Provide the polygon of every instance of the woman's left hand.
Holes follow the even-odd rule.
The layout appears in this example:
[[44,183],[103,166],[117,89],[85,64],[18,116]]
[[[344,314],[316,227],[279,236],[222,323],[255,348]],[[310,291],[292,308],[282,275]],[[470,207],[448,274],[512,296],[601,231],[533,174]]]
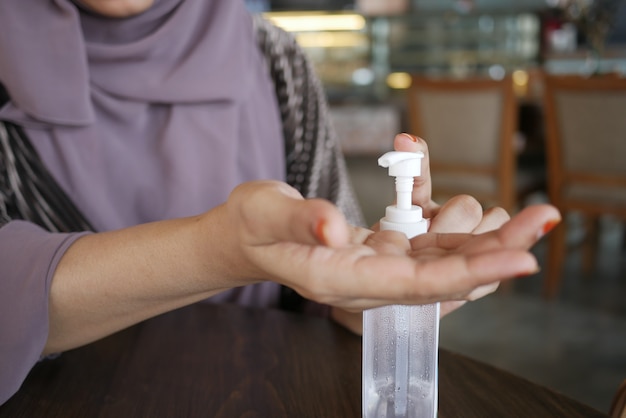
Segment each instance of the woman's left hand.
[[[394,138],[394,147],[395,151],[414,152],[424,152],[422,163],[422,175],[414,179],[413,203],[423,208],[425,217],[430,219],[429,232],[436,233],[479,234],[497,229],[510,220],[510,216],[504,209],[496,207],[483,211],[481,204],[471,196],[465,195],[456,196],[441,206],[432,200],[432,186],[429,165],[429,156],[427,144],[423,139],[403,132]],[[476,300],[493,292],[498,288],[499,282],[495,282],[475,289],[463,299],[456,301],[446,301],[441,303],[441,317],[460,307],[469,300]],[[345,311],[339,308],[332,308],[331,315],[336,321],[356,333],[362,333],[362,314]],[[392,251],[387,243],[380,245],[374,240],[371,244],[381,252]],[[414,252],[415,257],[419,255],[419,250]]]
[[[394,137],[394,147],[397,151],[414,152],[423,152],[425,156],[422,162],[422,170],[424,175],[416,179],[413,194],[413,204],[422,206],[426,217],[431,218],[430,232],[447,233],[467,233],[478,234],[499,228],[510,219],[509,214],[503,209],[499,207],[490,208],[483,212],[481,204],[475,199],[469,195],[456,196],[441,206],[432,200],[432,184],[430,172],[429,156],[427,144],[423,139],[413,135],[402,133]],[[476,300],[493,292],[498,288],[499,282],[491,285],[478,288],[470,295],[470,300]],[[450,301],[441,303],[441,317],[460,307],[468,301]],[[438,216],[441,210],[443,216]]]
[[[448,234],[452,237],[458,237],[458,245],[443,249],[431,244],[425,246],[418,237],[411,240],[412,250],[404,248],[401,238],[396,247],[386,240],[379,240],[379,235],[371,235],[366,238],[365,242],[381,253],[398,254],[408,250],[415,258],[428,257],[427,252],[435,257],[447,252],[451,252],[466,242],[469,238],[466,234],[474,235],[498,229],[511,218],[505,210],[497,207],[483,211],[478,201],[468,195],[461,195],[453,198],[440,207],[436,206],[437,215],[431,219],[431,224],[429,230],[430,234]],[[456,301],[442,301],[440,307],[441,317],[459,308],[469,300],[476,300],[493,292],[498,288],[499,282],[495,282],[475,289],[463,298]],[[362,334],[362,312],[349,312],[334,306],[331,310],[331,317],[337,322],[357,334]],[[433,201],[433,210],[435,205]]]

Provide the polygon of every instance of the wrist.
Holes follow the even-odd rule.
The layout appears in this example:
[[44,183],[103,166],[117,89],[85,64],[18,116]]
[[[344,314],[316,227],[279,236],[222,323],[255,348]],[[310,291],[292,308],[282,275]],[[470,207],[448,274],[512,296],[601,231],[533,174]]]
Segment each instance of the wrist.
[[262,272],[248,258],[237,228],[237,222],[229,212],[227,205],[223,204],[195,218],[192,226],[194,235],[192,252],[198,274],[201,280],[206,280],[207,276],[212,276],[225,289],[242,286],[259,282],[262,276]]

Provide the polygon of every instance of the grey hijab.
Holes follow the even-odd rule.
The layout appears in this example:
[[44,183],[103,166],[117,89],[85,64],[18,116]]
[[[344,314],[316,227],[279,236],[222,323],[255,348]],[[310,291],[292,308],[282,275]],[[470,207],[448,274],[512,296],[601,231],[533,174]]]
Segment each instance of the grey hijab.
[[195,103],[228,99],[243,95],[246,90],[245,68],[251,65],[251,50],[254,46],[240,32],[252,32],[252,27],[242,27],[241,8],[231,4],[240,1],[190,0],[155,0],[154,6],[142,14],[125,19],[110,19],[93,14],[68,0],[3,0],[0,4],[0,25],[3,29],[0,38],[0,79],[6,87],[16,108],[11,113],[12,117],[49,124],[82,126],[94,122],[94,111],[90,95],[95,88],[121,99],[165,103]]
[[[232,177],[230,181],[219,182],[203,194],[215,196],[194,206],[168,212],[168,216],[178,216],[220,203],[238,182],[259,178],[284,178],[307,197],[325,197],[339,206],[353,224],[363,224],[334,132],[329,122],[323,89],[305,55],[290,35],[257,17],[254,28],[240,0],[155,0],[154,6],[143,14],[127,19],[105,19],[78,7],[69,0],[3,0],[0,5],[0,82],[8,88],[12,101],[0,110],[0,129],[2,120],[26,127],[28,135],[61,185],[89,218],[95,213],[107,218],[107,196],[92,191],[91,182],[99,174],[93,172],[91,149],[99,149],[101,131],[117,131],[121,125],[144,141],[174,126],[174,135],[184,144],[186,138],[198,134],[212,137],[214,145],[206,156],[204,166],[212,164],[214,177],[197,180],[191,172],[191,182],[204,182]],[[240,98],[254,108],[228,132],[224,131],[225,117],[195,119],[195,126],[177,126],[176,118],[162,118],[163,105],[172,106],[184,121],[191,107],[207,107],[209,116],[216,106],[229,107]],[[25,190],[30,195],[54,190],[29,174],[1,194],[14,196],[11,201],[18,200],[17,218],[31,219],[29,204],[38,203],[38,213],[54,213],[58,205],[36,199],[20,198]],[[115,225],[94,223],[98,231],[138,221],[125,213]],[[179,188],[189,198],[188,180],[182,187],[174,181],[168,200],[177,200]],[[14,146],[7,141],[4,147],[11,177]],[[7,124],[8,138],[23,144],[14,126]],[[144,120],[166,119],[166,123],[146,130]],[[269,68],[271,80],[259,79],[258,68]],[[200,157],[192,150],[189,155],[181,155],[184,165]],[[68,165],[80,176],[87,173],[85,184],[70,176]],[[138,165],[141,174],[162,166]],[[121,179],[130,178],[137,172],[122,172]],[[163,181],[172,182],[172,173],[165,173]],[[226,149],[229,158],[214,158]],[[264,85],[270,85],[274,92],[262,91]],[[118,166],[118,155],[112,155],[113,163]],[[183,149],[174,139],[172,146]],[[259,57],[258,45],[265,56]],[[104,140],[119,141],[115,136]],[[116,196],[132,198],[118,192]],[[256,36],[257,46],[250,39]]]
[[0,119],[22,126],[53,177],[91,222],[96,230],[103,231],[155,220],[198,214],[225,201],[232,189],[242,182],[259,179],[285,180],[284,144],[278,107],[264,58],[256,43],[252,20],[240,0],[157,0],[147,12],[125,19],[112,19],[96,15],[68,0],[3,0],[0,4],[0,81],[7,89],[12,102],[0,109]]

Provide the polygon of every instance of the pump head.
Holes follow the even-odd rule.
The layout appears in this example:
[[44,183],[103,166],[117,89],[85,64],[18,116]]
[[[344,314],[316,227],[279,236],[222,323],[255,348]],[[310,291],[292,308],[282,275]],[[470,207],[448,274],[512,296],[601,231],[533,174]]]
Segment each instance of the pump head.
[[381,228],[384,230],[396,230],[404,233],[410,238],[421,233],[426,232],[427,227],[427,223],[422,217],[422,208],[412,204],[412,196],[414,177],[421,175],[421,160],[424,156],[424,153],[403,152],[393,151],[385,154],[379,158],[378,162],[380,166],[389,168],[389,175],[396,177],[395,185],[396,195],[396,205],[386,207],[386,215],[381,221]]
[[421,161],[424,156],[423,152],[408,152],[392,151],[386,153],[378,159],[378,164],[382,167],[389,168],[389,175],[396,177],[400,176],[415,177],[421,175]]

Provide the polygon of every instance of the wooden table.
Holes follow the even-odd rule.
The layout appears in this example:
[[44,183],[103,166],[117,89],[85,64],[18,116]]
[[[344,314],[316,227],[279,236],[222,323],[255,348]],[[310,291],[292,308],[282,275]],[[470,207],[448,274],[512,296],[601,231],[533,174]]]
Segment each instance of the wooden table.
[[[237,306],[199,304],[172,312],[150,320],[88,346],[65,353],[57,359],[44,361],[35,367],[17,394],[0,407],[0,417],[116,417],[272,417],[320,417],[340,418],[361,416],[361,340],[327,320],[272,310],[245,309]],[[441,349],[439,417],[534,417],[607,417],[589,407],[508,373]]]

